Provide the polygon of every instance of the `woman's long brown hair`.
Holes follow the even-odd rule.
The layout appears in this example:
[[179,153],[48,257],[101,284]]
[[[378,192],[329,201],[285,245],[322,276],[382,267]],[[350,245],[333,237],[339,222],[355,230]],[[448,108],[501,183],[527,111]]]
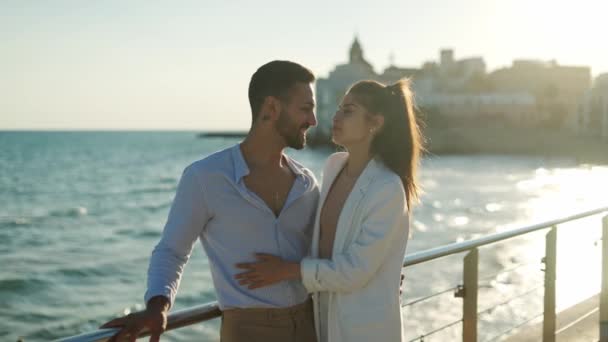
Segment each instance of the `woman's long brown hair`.
[[382,115],[384,119],[384,125],[372,141],[371,150],[372,154],[379,157],[386,166],[401,178],[406,195],[408,210],[419,200],[420,189],[416,180],[416,175],[420,157],[423,150],[423,138],[416,117],[414,100],[409,80],[404,79],[387,86],[375,81],[361,81],[355,84],[349,89],[348,93],[353,95],[357,101],[373,115]]

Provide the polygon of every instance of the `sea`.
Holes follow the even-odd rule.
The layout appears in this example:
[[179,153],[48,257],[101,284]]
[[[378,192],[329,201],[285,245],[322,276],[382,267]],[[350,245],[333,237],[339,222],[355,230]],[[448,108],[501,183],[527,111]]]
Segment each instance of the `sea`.
[[[238,143],[239,138],[199,138],[195,132],[0,132],[0,341],[46,341],[92,331],[108,320],[142,309],[149,255],[160,237],[182,171],[189,164],[210,154]],[[582,164],[575,159],[534,156],[474,155],[428,155],[423,158],[419,173],[420,183],[424,192],[419,203],[412,212],[412,232],[407,249],[408,254],[551,220],[587,210],[608,206],[608,165]],[[479,341],[499,340],[510,334],[516,326],[539,320],[543,310],[543,298],[545,231],[479,248]],[[403,318],[408,340],[424,337],[424,341],[458,341],[461,337],[462,299],[454,296],[455,288],[461,284],[464,252],[404,269]],[[601,214],[558,226],[557,304],[560,311],[600,291]],[[175,306],[179,309],[214,301],[215,297],[207,258],[198,243],[187,266]],[[165,333],[163,341],[219,341],[219,323],[218,319]],[[334,148],[307,148],[300,151],[286,150],[288,154],[312,170],[321,181],[324,161]]]

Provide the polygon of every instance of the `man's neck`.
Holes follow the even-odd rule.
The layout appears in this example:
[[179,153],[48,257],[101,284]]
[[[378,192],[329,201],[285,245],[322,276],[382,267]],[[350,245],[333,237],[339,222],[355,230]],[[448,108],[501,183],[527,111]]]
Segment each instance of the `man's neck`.
[[286,146],[276,137],[276,133],[272,132],[260,132],[254,129],[252,129],[240,145],[242,153],[250,168],[261,167],[283,167],[283,151]]

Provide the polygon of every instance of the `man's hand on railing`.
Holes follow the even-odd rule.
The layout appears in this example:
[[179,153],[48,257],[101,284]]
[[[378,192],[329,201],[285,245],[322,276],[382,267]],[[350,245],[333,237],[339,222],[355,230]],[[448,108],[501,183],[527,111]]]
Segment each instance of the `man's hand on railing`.
[[110,339],[111,342],[115,342],[130,341],[134,342],[142,331],[146,330],[151,334],[149,342],[156,342],[160,340],[160,336],[165,330],[167,326],[167,314],[170,305],[168,300],[164,297],[154,297],[149,301],[145,310],[129,314],[129,315],[112,320],[102,325],[100,328],[122,328],[119,332]]

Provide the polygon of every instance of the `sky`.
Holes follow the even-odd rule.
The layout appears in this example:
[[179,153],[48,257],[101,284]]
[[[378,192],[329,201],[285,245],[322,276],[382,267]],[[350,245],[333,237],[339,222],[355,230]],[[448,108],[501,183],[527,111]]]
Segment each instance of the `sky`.
[[206,0],[190,1],[82,0],[66,1],[0,0],[0,130],[246,130],[250,124],[250,112],[247,97],[248,82],[253,72],[264,63],[276,59],[292,60],[307,66],[319,77],[326,77],[335,66],[347,62],[349,46],[357,34],[366,57],[378,73],[389,65],[391,54],[397,66],[418,67],[426,61],[438,59],[440,48],[453,48],[456,59],[477,56],[483,57],[489,70],[509,66],[514,58],[557,60],[559,64],[590,66],[593,77],[608,70],[608,47],[603,36],[608,3],[602,0],[426,0],[322,1]]

